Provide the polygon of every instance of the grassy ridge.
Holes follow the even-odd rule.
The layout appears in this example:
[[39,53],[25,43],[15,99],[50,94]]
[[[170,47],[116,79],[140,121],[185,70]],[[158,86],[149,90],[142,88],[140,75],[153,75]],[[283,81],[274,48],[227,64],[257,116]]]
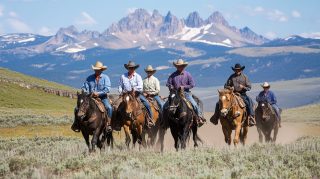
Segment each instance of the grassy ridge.
[[154,151],[123,151],[117,150],[109,152],[96,153],[91,155],[87,155],[87,150],[82,140],[74,138],[56,137],[50,137],[46,138],[30,138],[0,139],[0,155],[3,156],[0,160],[0,177],[29,178],[33,177],[38,178],[51,178],[55,177],[62,178],[166,178],[255,178],[311,178],[320,176],[320,138],[302,138],[291,144],[284,145],[262,144],[257,144],[236,149],[228,149],[202,148],[194,150],[188,149],[182,152],[167,152],[162,154]]
[[287,122],[304,122],[310,124],[315,124],[319,125],[320,123],[320,104],[312,104],[314,105],[309,105],[295,108],[284,110],[282,115],[282,119]]
[[45,80],[33,77],[20,73],[9,70],[5,68],[1,68],[0,66],[0,78],[3,78],[15,81],[22,81],[28,84],[32,84],[50,88],[58,89],[62,90],[75,91],[75,89],[71,87],[66,86],[61,84]]
[[[0,80],[0,127],[13,127],[19,125],[37,125],[60,124],[64,124],[71,123],[73,113],[73,109],[76,103],[76,100],[65,97],[61,97],[53,94],[45,93],[44,91],[36,89],[29,89],[22,87],[17,84],[10,83],[6,82]],[[40,84],[44,86],[48,87],[73,90],[72,88],[47,81],[34,78],[4,69],[0,67],[0,78],[21,80],[27,83],[33,83]]]

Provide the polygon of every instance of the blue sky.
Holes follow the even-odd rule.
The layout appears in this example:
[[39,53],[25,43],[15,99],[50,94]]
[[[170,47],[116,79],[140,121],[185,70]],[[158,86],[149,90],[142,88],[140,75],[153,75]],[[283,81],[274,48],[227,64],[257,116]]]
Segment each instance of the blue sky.
[[97,0],[0,0],[0,34],[20,32],[28,32],[46,35],[52,35],[61,27],[66,27],[74,24],[80,30],[87,29],[102,32],[112,23],[117,21],[137,8],[143,8],[151,12],[155,8],[164,16],[169,10],[179,18],[185,18],[191,11],[198,11],[205,20],[213,11],[219,11],[223,14],[230,24],[240,28],[247,26],[256,32],[269,38],[284,37],[295,34],[307,36],[316,36],[320,37],[320,15],[319,10],[320,4],[320,0],[309,0],[305,1],[299,0],[160,0]]

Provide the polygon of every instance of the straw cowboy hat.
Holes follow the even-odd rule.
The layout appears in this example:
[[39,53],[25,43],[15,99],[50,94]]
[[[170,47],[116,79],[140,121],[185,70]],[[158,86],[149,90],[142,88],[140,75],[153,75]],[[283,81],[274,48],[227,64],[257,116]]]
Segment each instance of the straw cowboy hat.
[[175,67],[180,66],[187,66],[188,64],[188,62],[186,62],[182,59],[178,59],[175,63],[174,61],[173,64]]
[[153,69],[154,68],[150,65],[149,65],[144,69],[146,73],[150,72],[154,74],[157,70]]
[[98,60],[94,66],[92,65],[91,65],[93,70],[102,70],[102,71],[107,69],[107,66],[104,66],[102,62],[99,61]]
[[244,70],[245,68],[245,66],[241,66],[238,62],[237,65],[236,63],[234,67],[231,67],[233,71],[238,70]]
[[264,82],[261,86],[263,88],[270,88],[270,84],[268,82]]
[[124,66],[126,69],[133,68],[137,69],[140,65],[139,64],[135,64],[133,61],[129,61],[128,64],[124,64]]

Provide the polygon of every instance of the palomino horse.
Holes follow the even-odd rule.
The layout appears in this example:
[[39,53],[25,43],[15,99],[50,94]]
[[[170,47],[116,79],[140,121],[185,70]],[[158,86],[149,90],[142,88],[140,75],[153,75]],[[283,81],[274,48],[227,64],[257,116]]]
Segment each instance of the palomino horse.
[[163,120],[167,121],[171,131],[171,133],[174,139],[174,145],[177,151],[179,150],[181,144],[181,149],[185,149],[187,140],[190,137],[191,129],[193,134],[194,147],[198,146],[197,140],[198,142],[198,140],[202,142],[197,133],[198,127],[197,129],[196,115],[193,109],[189,108],[187,103],[184,99],[184,95],[183,91],[179,91],[177,92],[173,90],[171,90],[168,100],[168,104],[165,108],[163,114],[164,112],[164,118]]
[[246,111],[245,107],[242,108],[239,103],[236,96],[232,89],[224,89],[222,90],[218,90],[219,94],[219,98],[220,114],[220,120],[225,138],[225,142],[230,145],[231,145],[231,138],[232,130],[235,130],[235,134],[233,142],[235,146],[239,143],[240,138],[240,142],[244,145],[246,140],[248,131],[248,127],[247,123],[245,123],[247,115],[246,116]]
[[[267,142],[275,142],[277,137],[277,134],[279,129],[279,125],[278,120],[276,114],[273,110],[271,105],[267,102],[260,102],[259,101],[258,106],[255,111],[256,120],[256,124],[257,130],[259,134],[259,141],[262,142],[263,142],[263,137],[262,133],[264,134],[266,143]],[[273,138],[271,138],[271,134],[272,130],[274,131],[273,136]]]
[[[75,116],[79,125],[79,127],[85,140],[90,152],[94,152],[95,150],[95,146],[97,145],[100,149],[104,147],[104,143],[107,137],[109,142],[110,141],[110,137],[112,137],[112,133],[110,136],[110,132],[107,132],[106,129],[107,117],[106,112],[101,112],[94,100],[91,96],[91,94],[87,94],[82,92],[81,94],[77,94],[78,97],[77,102],[77,111],[75,111]],[[93,135],[91,142],[91,145],[89,139],[89,135]]]

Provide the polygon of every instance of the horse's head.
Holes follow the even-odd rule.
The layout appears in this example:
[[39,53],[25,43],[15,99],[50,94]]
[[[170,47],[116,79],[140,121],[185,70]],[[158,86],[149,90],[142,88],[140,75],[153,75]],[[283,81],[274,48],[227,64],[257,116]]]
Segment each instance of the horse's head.
[[175,90],[170,90],[170,93],[168,99],[169,109],[168,109],[171,114],[175,114],[177,109],[179,106],[179,95],[177,91]]
[[126,92],[128,93],[124,93],[122,97],[123,102],[126,116],[130,118],[132,118],[133,114],[133,113],[136,109],[137,107],[137,103],[136,94],[133,92]]
[[264,122],[268,121],[270,119],[272,111],[271,112],[271,107],[268,102],[259,102],[258,107],[258,108],[261,113],[261,116],[263,117],[261,117]]
[[77,93],[77,106],[78,110],[75,115],[78,119],[83,120],[86,116],[87,112],[89,108],[89,106],[90,98],[91,94],[88,94],[84,92],[80,93]]
[[222,117],[226,117],[230,110],[231,110],[232,106],[232,99],[231,101],[233,91],[228,89],[224,89],[222,90],[218,90],[219,96],[219,103],[221,115]]

